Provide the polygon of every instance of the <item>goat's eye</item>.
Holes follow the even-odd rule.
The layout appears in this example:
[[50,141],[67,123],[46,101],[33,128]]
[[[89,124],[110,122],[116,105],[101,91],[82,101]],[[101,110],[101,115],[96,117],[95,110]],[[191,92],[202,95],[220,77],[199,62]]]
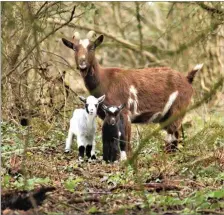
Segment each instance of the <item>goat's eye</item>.
[[76,52],[78,50],[77,46],[74,45],[73,48],[74,51]]
[[95,105],[96,109],[98,105],[96,103]]
[[89,47],[89,51],[94,51],[95,50],[95,46],[93,45]]

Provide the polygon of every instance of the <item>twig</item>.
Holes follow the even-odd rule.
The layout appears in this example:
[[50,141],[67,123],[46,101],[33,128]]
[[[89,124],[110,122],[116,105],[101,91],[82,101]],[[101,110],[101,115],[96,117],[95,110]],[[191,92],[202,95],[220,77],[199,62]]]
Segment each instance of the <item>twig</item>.
[[145,184],[133,185],[121,185],[111,188],[110,191],[112,191],[118,189],[123,189],[138,190],[142,190],[142,188],[146,188],[149,191],[156,191],[158,192],[164,190],[164,191],[167,190],[179,190],[182,188],[176,185],[173,185],[165,183],[143,183]]
[[[139,53],[141,53],[141,50],[140,50],[138,45],[131,43],[128,41],[121,38],[116,37],[116,36],[102,30],[103,29],[94,28],[90,26],[81,26],[76,24],[70,23],[66,26],[73,28],[81,29],[86,30],[88,31],[93,30],[97,33],[100,34],[102,34],[107,37],[114,40],[115,41],[130,49]],[[143,50],[142,53],[144,55],[150,59],[150,61],[152,61],[156,63],[161,65],[162,63],[151,53],[145,50]],[[48,18],[48,22],[52,24],[55,24],[60,25],[64,23],[65,22],[58,19],[56,19]]]
[[77,198],[72,198],[67,202],[70,204],[78,203],[89,202],[100,202],[101,200],[99,196],[97,195],[93,195],[95,196],[89,196]]
[[215,214],[217,214],[224,215],[224,212],[222,211],[217,211],[209,209],[199,209],[201,210],[197,210],[197,212],[202,213]]
[[203,9],[209,12],[220,14],[224,14],[224,10],[222,10],[217,8],[213,8],[209,6],[202,2],[194,2],[201,7]]
[[[58,203],[66,206],[77,210],[81,212],[84,212],[84,210],[76,206],[68,204],[64,202],[60,202]],[[55,201],[51,201],[54,203],[55,203]]]
[[186,166],[194,166],[201,162],[208,160],[212,158],[214,158],[214,162],[215,160],[214,153],[212,153],[214,152],[210,153],[207,155],[203,157],[199,158],[196,160],[195,160]]
[[35,15],[35,17],[38,17],[39,14],[44,7],[48,2],[47,1],[43,3],[38,10]]
[[[18,149],[16,150],[3,153],[0,154],[3,156],[8,154],[19,153],[23,153],[24,151],[24,149]],[[43,149],[50,148],[50,146],[48,147],[43,146],[45,147],[36,147],[26,148],[26,151],[34,150],[39,149]]]
[[72,11],[71,14],[70,19],[62,24],[60,26],[53,30],[49,33],[43,38],[39,41],[30,49],[22,60],[18,63],[17,64],[16,66],[5,75],[2,77],[2,81],[4,81],[6,77],[12,74],[26,59],[33,51],[36,47],[50,36],[56,32],[60,29],[65,26],[73,20],[76,6],[74,6]]
[[171,7],[168,13],[166,18],[168,18],[171,13],[172,13],[174,6],[176,3],[175,1],[174,3],[172,3]]

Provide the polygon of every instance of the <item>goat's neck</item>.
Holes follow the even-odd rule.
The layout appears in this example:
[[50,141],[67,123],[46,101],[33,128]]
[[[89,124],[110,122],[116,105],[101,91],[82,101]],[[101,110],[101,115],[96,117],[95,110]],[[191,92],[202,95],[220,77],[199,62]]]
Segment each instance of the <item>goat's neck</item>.
[[87,126],[90,127],[92,127],[95,122],[95,120],[96,116],[94,115],[89,115],[86,111],[85,114],[86,112],[85,117],[87,122]]
[[97,60],[95,59],[93,62],[92,66],[90,67],[88,73],[87,71],[87,75],[84,78],[85,85],[90,93],[96,97],[98,97],[102,95],[100,83],[100,66]]

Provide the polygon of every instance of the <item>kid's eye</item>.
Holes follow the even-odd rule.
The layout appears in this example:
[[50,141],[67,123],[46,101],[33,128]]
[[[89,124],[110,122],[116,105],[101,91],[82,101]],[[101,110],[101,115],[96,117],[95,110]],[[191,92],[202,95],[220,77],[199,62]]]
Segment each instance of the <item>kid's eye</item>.
[[90,46],[89,49],[90,51],[94,51],[95,49],[95,47],[94,46]]

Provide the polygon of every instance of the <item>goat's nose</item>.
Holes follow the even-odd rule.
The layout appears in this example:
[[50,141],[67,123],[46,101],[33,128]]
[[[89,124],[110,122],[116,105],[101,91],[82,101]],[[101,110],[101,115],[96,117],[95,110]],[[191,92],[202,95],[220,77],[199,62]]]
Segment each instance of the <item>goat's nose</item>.
[[111,125],[115,125],[116,122],[114,118],[111,118]]
[[87,65],[85,56],[82,56],[79,60],[79,66],[82,70],[83,69],[87,67]]

